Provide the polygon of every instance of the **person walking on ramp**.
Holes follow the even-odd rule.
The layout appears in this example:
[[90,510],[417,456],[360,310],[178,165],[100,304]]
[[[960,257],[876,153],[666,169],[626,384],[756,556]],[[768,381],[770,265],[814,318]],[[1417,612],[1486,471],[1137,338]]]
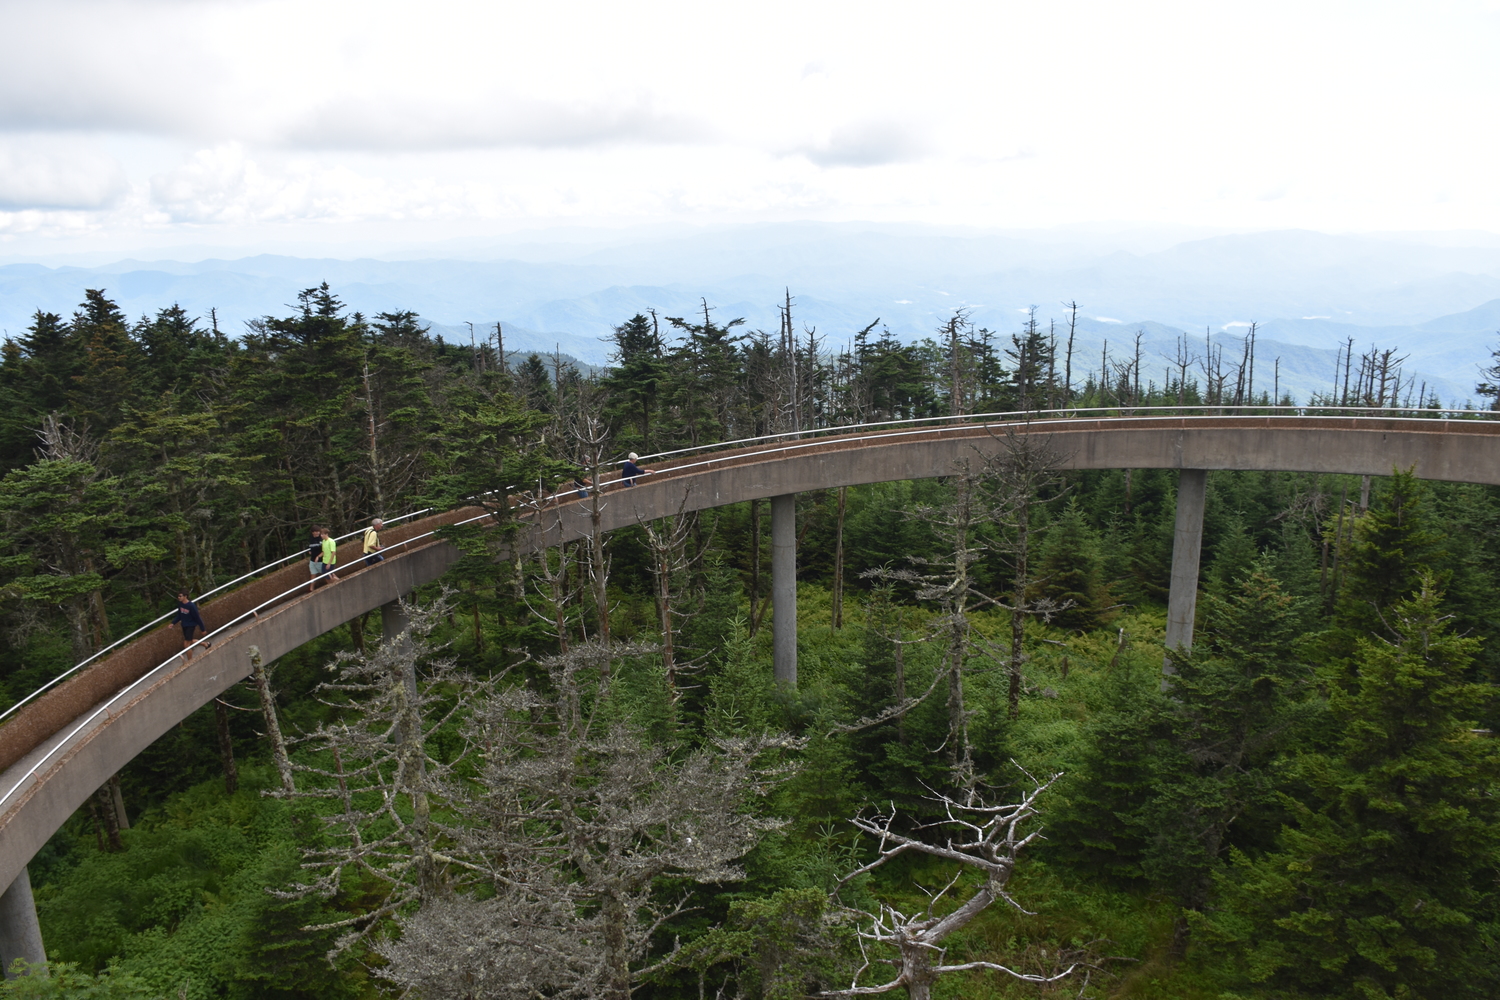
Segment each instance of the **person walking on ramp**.
[[316,579],[323,573],[325,568],[322,562],[323,540],[322,529],[316,526],[311,529],[308,552],[309,558],[309,568],[311,580],[309,587],[310,594],[314,591],[316,584]]
[[[183,636],[183,646],[186,658],[192,658],[190,648],[193,644],[195,631],[201,631],[206,636],[208,630],[203,620],[198,606],[185,591],[179,591],[177,597],[177,609],[169,625],[180,626]],[[201,641],[205,649],[211,648],[211,644],[205,639]]]
[[338,544],[330,528],[326,527],[319,528],[322,534],[321,553],[324,575],[328,576],[332,583],[341,582],[335,571],[335,566],[337,562],[337,550]]
[[621,480],[625,486],[634,486],[637,477],[648,474],[652,474],[653,470],[640,468],[637,464],[639,457],[637,453],[631,451],[623,464],[621,474]]
[[372,566],[385,560],[380,551],[383,547],[379,534],[383,527],[383,520],[377,517],[373,519],[363,535],[363,552],[365,565]]

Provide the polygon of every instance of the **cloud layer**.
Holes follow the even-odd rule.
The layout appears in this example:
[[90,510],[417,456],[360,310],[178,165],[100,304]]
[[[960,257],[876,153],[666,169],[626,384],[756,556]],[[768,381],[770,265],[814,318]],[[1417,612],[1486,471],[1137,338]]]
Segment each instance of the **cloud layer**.
[[1393,228],[1500,227],[1500,196],[1490,178],[1489,98],[1500,84],[1500,12],[1493,3],[1447,0],[1417,7],[1337,0],[1315,5],[1276,0],[1252,6],[1161,0],[1145,5],[1079,0],[1044,5],[766,0],[750,9],[661,0],[644,5],[364,0],[0,0],[0,233],[339,224],[357,220],[475,220],[782,218],[803,214],[1034,226],[1103,218],[1246,227]]
[[98,210],[116,206],[129,190],[129,182],[122,164],[112,157],[77,141],[0,137],[0,211],[35,209]]

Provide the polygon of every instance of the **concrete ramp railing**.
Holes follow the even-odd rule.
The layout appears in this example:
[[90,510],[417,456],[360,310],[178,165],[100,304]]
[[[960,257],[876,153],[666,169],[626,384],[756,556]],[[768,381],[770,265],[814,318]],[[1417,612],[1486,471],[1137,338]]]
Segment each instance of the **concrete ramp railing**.
[[[161,617],[62,674],[0,715],[0,775],[74,718],[182,651],[179,631],[163,624],[171,614]],[[309,582],[305,554],[298,552],[239,579],[265,574],[202,605],[203,614],[211,629],[245,615],[262,604]],[[407,524],[389,527],[400,518],[390,519],[382,537],[389,549],[467,515],[463,511],[428,516]],[[339,548],[339,565],[352,566],[362,553],[362,532],[346,534]],[[200,600],[222,592],[237,580],[204,594]]]

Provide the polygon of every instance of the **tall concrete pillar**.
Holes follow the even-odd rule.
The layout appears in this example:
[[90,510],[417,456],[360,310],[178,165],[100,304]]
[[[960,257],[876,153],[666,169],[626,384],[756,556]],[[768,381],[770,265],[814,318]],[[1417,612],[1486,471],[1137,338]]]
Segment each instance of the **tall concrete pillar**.
[[3,962],[6,978],[10,978],[10,965],[19,957],[34,965],[46,962],[44,948],[27,869],[23,867],[11,884],[0,897],[0,962]]
[[388,643],[409,626],[409,618],[398,599],[387,603],[381,606],[382,643]]
[[1176,513],[1165,645],[1168,651],[1163,664],[1163,674],[1176,673],[1171,661],[1171,650],[1190,651],[1192,646],[1201,550],[1206,488],[1207,470],[1183,469],[1180,474],[1176,505]]
[[796,493],[772,497],[770,501],[772,526],[772,593],[774,674],[777,684],[795,687],[797,683],[796,533],[795,512]]

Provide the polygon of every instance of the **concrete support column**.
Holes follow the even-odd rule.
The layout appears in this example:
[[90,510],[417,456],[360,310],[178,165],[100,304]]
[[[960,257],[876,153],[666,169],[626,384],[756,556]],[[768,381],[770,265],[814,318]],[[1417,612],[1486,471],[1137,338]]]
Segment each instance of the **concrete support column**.
[[6,978],[10,978],[10,965],[19,957],[33,964],[45,963],[45,953],[27,869],[23,867],[11,884],[0,897],[0,959],[3,963]]
[[1170,654],[1172,650],[1190,651],[1192,646],[1201,550],[1206,489],[1207,471],[1199,469],[1182,469],[1180,475],[1176,504],[1176,513],[1165,645],[1168,651],[1163,664],[1163,674],[1175,673]]
[[409,626],[409,618],[398,599],[387,603],[381,606],[381,627],[382,643],[388,643]]
[[797,685],[796,530],[795,508],[796,494],[787,494],[770,498],[772,529],[772,592],[774,674],[777,684],[793,687]]

